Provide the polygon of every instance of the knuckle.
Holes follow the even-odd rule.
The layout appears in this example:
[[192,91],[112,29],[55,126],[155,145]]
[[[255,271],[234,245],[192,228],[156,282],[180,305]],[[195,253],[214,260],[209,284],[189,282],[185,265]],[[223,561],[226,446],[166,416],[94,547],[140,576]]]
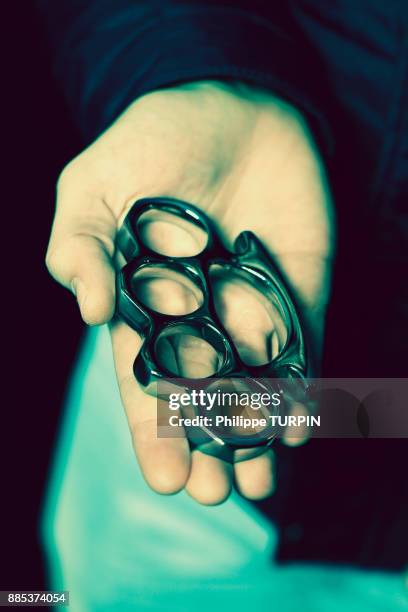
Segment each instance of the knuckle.
[[60,191],[73,183],[78,177],[81,171],[81,164],[78,157],[72,160],[64,167],[59,176],[57,180],[57,191]]
[[45,257],[45,265],[49,273],[53,276],[56,274],[60,266],[60,264],[58,254],[55,250],[48,249],[48,250]]
[[65,245],[58,244],[49,247],[45,259],[45,265],[51,276],[64,285],[68,282],[71,274],[72,257],[65,247]]

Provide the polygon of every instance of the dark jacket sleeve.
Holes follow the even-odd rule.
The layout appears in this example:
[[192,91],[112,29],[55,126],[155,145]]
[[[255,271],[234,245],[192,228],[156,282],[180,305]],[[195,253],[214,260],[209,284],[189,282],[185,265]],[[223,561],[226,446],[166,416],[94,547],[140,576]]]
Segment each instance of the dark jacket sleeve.
[[330,139],[324,117],[323,89],[318,68],[284,9],[263,11],[253,2],[230,3],[152,0],[36,0],[48,30],[55,61],[55,73],[62,86],[74,118],[88,142],[104,129],[137,97],[150,91],[186,81],[208,79],[229,79],[242,80],[269,89],[298,107],[305,113],[320,139],[328,144]]

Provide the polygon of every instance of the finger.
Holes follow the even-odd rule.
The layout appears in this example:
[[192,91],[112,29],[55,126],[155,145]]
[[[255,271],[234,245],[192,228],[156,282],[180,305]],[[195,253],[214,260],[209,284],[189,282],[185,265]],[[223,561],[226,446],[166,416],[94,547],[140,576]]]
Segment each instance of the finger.
[[111,212],[103,202],[84,194],[65,180],[58,191],[56,212],[46,258],[47,267],[52,276],[76,295],[83,320],[89,324],[100,324],[109,320],[113,316],[115,304],[115,277],[112,261],[116,228],[115,220]]
[[200,336],[200,332],[193,327],[186,325],[181,326],[168,329],[166,333],[159,337],[156,343],[156,356],[161,366],[174,375],[189,378],[197,378],[210,376],[216,372],[218,368],[218,353],[209,343]]
[[[262,454],[254,458],[234,463],[234,467],[235,485],[238,491],[245,497],[252,500],[257,500],[265,498],[269,496],[273,493],[275,488],[274,465],[274,455],[272,450],[267,450]],[[239,455],[239,451],[236,451],[237,458],[240,459]]]
[[174,352],[174,357],[177,364],[177,369],[180,376],[191,378],[209,377],[217,371],[218,356],[216,351],[208,342],[197,335],[197,332],[192,331],[188,334],[183,334],[174,338],[172,344]]
[[114,314],[115,300],[115,276],[111,263],[110,256],[99,242],[93,236],[73,235],[69,237],[55,249],[51,245],[47,257],[47,267],[52,276],[63,285],[71,290],[76,296],[83,320],[90,325],[102,324],[110,320]]
[[191,473],[186,486],[187,493],[198,502],[205,505],[216,505],[220,504],[226,500],[231,492],[232,484],[232,476],[233,470],[231,464],[223,461],[213,456],[207,455],[197,450],[193,450],[191,457]]
[[310,438],[310,431],[306,421],[303,423],[299,423],[299,417],[308,417],[309,412],[305,406],[299,403],[294,403],[290,411],[290,416],[294,417],[299,424],[293,425],[289,424],[285,429],[282,441],[285,445],[295,447],[303,444]]
[[123,322],[115,322],[111,327],[112,344],[116,370],[122,401],[124,405],[132,437],[133,445],[144,477],[149,485],[156,491],[163,494],[172,494],[177,492],[185,486],[190,472],[190,456],[189,445],[185,437],[159,438],[157,426],[157,399],[144,393],[136,381],[133,371],[133,363],[142,343],[140,336]]

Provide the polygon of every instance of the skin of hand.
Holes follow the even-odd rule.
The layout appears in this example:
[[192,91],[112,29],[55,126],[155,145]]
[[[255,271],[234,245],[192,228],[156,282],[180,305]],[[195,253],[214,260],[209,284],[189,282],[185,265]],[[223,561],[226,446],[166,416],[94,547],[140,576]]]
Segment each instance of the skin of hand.
[[[321,351],[325,311],[328,304],[335,235],[333,208],[323,168],[305,120],[293,107],[269,93],[244,84],[200,81],[150,93],[138,99],[93,143],[65,167],[58,182],[56,212],[46,259],[47,266],[52,276],[76,295],[83,320],[91,326],[111,321],[115,306],[115,235],[131,205],[139,198],[163,196],[174,197],[195,204],[211,217],[228,249],[242,230],[251,230],[259,237],[280,267],[300,307],[313,351],[318,357]],[[136,455],[147,483],[160,494],[172,494],[184,489],[200,503],[211,505],[225,501],[234,485],[240,493],[250,499],[259,499],[271,494],[275,486],[273,451],[231,465],[195,450],[191,453],[186,438],[157,438],[156,399],[143,393],[134,377],[132,365],[143,341],[134,330],[116,319],[110,325],[116,372]],[[245,317],[245,305],[230,313],[231,327],[237,342],[256,355],[266,350],[264,320]],[[293,445],[305,440],[288,435],[285,442]]]

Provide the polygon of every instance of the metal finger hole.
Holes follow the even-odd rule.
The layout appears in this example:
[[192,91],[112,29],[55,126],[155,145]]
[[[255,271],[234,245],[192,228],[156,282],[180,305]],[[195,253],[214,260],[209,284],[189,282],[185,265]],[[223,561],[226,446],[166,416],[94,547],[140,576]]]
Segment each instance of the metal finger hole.
[[243,362],[249,366],[256,366],[263,365],[277,358],[287,343],[290,328],[287,314],[278,297],[269,286],[255,275],[248,271],[226,263],[210,265],[209,274],[215,308],[217,315],[232,339]]
[[210,377],[218,373],[222,368],[226,360],[226,345],[221,335],[213,329],[209,330],[206,326],[181,324],[176,324],[168,327],[159,334],[155,343],[154,350],[157,362],[161,367],[172,375],[194,379]]
[[180,270],[173,269],[163,264],[153,264],[149,265],[144,265],[134,271],[130,279],[130,284],[132,292],[137,300],[150,309],[161,314],[180,316],[190,314],[196,311],[202,306],[204,299],[203,291],[193,279],[187,274]]
[[185,257],[196,256],[202,252],[206,248],[208,241],[208,235],[206,229],[200,225],[199,221],[195,221],[179,214],[166,210],[151,208],[142,213],[138,219],[136,224],[138,236],[144,246],[159,254],[170,257]]

